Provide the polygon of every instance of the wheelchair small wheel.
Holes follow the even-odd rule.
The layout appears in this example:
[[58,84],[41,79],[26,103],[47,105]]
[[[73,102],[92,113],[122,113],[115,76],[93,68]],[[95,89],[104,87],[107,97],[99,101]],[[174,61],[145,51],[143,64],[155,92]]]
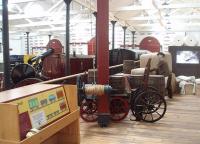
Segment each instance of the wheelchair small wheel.
[[129,110],[129,105],[127,100],[121,97],[114,97],[112,98],[111,99],[110,106],[111,120],[114,121],[120,121],[124,119],[125,119],[128,114]]
[[83,120],[87,122],[96,122],[98,117],[97,110],[97,102],[95,100],[89,99],[84,99],[81,104],[80,109],[80,115]]
[[162,96],[158,93],[154,91],[147,90],[139,95],[135,100],[134,105],[134,109],[136,118],[145,122],[150,122],[152,123],[157,121],[161,119],[165,114],[167,107],[166,101],[165,100],[163,96]]

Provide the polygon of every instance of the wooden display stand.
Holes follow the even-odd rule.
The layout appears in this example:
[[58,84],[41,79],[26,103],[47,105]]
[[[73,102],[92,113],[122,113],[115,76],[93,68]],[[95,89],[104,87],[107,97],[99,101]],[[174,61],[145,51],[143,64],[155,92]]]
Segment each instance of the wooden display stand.
[[[72,85],[67,85],[63,86],[61,85],[39,84],[35,84],[33,85],[27,86],[7,91],[1,92],[0,95],[0,117],[1,115],[0,122],[0,144],[80,144],[80,139],[79,118],[79,110],[77,104],[77,93],[76,86]],[[37,96],[41,96],[42,93],[46,92],[58,89],[63,89],[63,95],[66,97],[68,109],[67,113],[58,118],[50,123],[46,123],[37,134],[34,135],[29,138],[21,138],[20,128],[22,123],[28,123],[25,121],[20,121],[20,106],[14,103],[14,101],[24,99],[35,97],[40,100]],[[41,111],[46,108],[50,112],[49,107],[52,103],[48,101],[48,105],[47,103],[44,109],[38,102],[38,110],[36,111]],[[64,97],[61,101],[57,100],[58,105],[64,101]],[[33,111],[28,111],[30,118]],[[31,121],[31,122],[33,126],[33,122]],[[31,100],[29,99],[28,103]]]

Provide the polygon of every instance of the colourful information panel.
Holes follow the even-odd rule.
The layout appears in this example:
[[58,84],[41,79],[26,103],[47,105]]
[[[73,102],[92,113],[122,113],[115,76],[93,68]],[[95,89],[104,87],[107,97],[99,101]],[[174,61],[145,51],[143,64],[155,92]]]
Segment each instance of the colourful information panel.
[[27,125],[31,125],[31,129],[32,128],[40,128],[48,124],[65,115],[69,113],[70,112],[67,100],[63,86],[58,88],[52,89],[47,91],[36,94],[32,96],[27,97],[11,102],[17,104],[20,116],[20,123],[23,123],[21,129],[26,130],[29,126]]

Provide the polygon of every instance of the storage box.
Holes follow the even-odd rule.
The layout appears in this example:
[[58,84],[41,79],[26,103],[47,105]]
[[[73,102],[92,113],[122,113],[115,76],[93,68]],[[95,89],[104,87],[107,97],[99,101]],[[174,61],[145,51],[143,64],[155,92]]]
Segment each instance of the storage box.
[[185,91],[185,95],[194,95],[194,83],[186,83],[184,87]]
[[134,69],[134,61],[132,60],[124,60],[123,63],[123,72],[126,74],[131,74],[131,70]]
[[122,94],[126,93],[126,87],[127,87],[124,75],[122,74],[118,74],[120,75],[111,75],[109,79],[109,84],[114,90],[113,89],[112,94]]
[[3,72],[0,72],[0,91],[4,90],[3,89]]
[[[96,82],[97,82],[97,70],[91,69],[89,69],[88,72],[88,83],[90,84]],[[95,78],[94,79],[94,77],[95,77]]]
[[195,95],[200,96],[200,84],[196,84],[195,89]]
[[[165,80],[164,76],[160,75],[150,75],[149,78],[148,85],[156,88],[162,96],[165,96]],[[143,84],[143,75],[132,75],[131,77],[130,75],[130,81],[129,79],[131,87],[132,88],[137,88]]]

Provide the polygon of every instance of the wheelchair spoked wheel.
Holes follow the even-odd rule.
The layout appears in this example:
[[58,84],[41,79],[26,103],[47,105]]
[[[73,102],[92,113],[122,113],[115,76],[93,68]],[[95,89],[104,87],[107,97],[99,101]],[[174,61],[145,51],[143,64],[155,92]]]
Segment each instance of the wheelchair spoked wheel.
[[146,90],[148,91],[146,91],[142,93],[135,99],[134,106],[135,115],[137,119],[147,122],[151,122],[152,123],[157,121],[161,119],[165,114],[167,107],[166,101],[165,100],[163,96],[162,96],[158,93],[154,91]]
[[111,117],[112,121],[116,121],[114,122],[120,121],[124,119],[125,119],[128,114],[129,110],[129,106],[128,102],[125,98],[119,97],[112,97],[111,100],[110,105],[110,109]]
[[[135,101],[138,96],[145,91],[144,90],[143,88],[139,88],[137,89],[131,93],[130,104],[130,108],[133,115],[134,116],[136,117],[134,107]],[[155,91],[159,91],[155,88],[150,86],[148,86],[147,90],[153,91],[157,92]]]
[[90,99],[84,99],[81,104],[80,109],[80,115],[83,120],[87,122],[96,122],[98,117],[97,108],[97,104],[96,100]]

